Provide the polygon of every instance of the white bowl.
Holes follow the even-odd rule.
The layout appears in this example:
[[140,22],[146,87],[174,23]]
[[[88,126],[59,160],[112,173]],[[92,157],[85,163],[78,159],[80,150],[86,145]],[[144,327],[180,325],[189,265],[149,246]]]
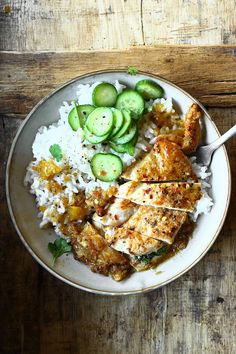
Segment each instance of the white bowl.
[[192,238],[186,248],[159,266],[157,272],[151,270],[134,274],[124,281],[116,282],[110,278],[91,272],[89,268],[83,264],[74,260],[72,254],[60,257],[53,268],[51,258],[47,247],[48,242],[56,240],[53,229],[39,229],[38,211],[35,205],[34,197],[30,194],[28,188],[24,187],[23,183],[26,167],[32,159],[32,144],[39,127],[43,125],[48,125],[56,121],[59,117],[58,110],[63,101],[75,99],[78,84],[92,83],[98,81],[104,81],[113,82],[117,80],[129,86],[133,87],[138,80],[150,78],[160,84],[164,89],[166,97],[172,97],[182,112],[186,112],[192,102],[198,102],[204,113],[203,122],[205,126],[204,143],[209,143],[221,136],[209,115],[201,104],[187,93],[175,85],[159,77],[141,72],[137,76],[132,76],[123,71],[101,71],[81,76],[67,83],[39,102],[26,118],[20,128],[12,144],[7,165],[6,180],[7,200],[13,223],[24,245],[36,260],[53,275],[67,283],[81,289],[100,294],[119,295],[131,294],[149,291],[162,286],[174,280],[186,272],[202,258],[215,241],[223,225],[229,204],[231,188],[231,181],[230,168],[227,153],[224,147],[219,148],[214,155],[211,166],[212,177],[211,182],[212,186],[211,195],[214,201],[214,205],[209,215],[200,216]]

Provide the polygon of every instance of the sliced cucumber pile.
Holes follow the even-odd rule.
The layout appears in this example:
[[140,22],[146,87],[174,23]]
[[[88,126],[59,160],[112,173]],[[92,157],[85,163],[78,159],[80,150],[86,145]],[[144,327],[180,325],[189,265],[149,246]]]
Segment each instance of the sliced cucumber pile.
[[94,90],[92,95],[92,99],[95,106],[100,107],[110,107],[114,106],[116,101],[117,97],[118,94],[116,89],[112,84],[108,83],[102,83],[98,85],[97,85]]
[[92,172],[93,173],[95,177],[102,181],[106,182],[110,182],[115,180],[121,175],[123,168],[122,160],[121,160],[119,156],[109,153],[98,153],[93,156],[93,157],[90,164]]
[[[138,132],[137,121],[145,112],[145,100],[148,100],[163,97],[163,89],[153,81],[149,80],[142,80],[136,83],[135,89],[124,89],[119,95],[116,89],[112,84],[104,82],[96,86],[93,91],[92,96],[93,105],[77,105],[74,101],[74,108],[69,112],[68,119],[69,124],[74,132],[81,128],[84,130],[84,137],[90,144],[100,144],[106,142],[113,151],[119,154],[127,153],[133,157],[135,153],[135,147],[138,140]],[[110,182],[116,180],[122,172],[123,165],[120,157],[115,154],[109,153],[96,153],[91,160],[91,169],[95,177],[105,182]]]
[[138,93],[139,92],[142,97],[146,100],[154,99],[163,97],[164,92],[162,87],[153,81],[151,80],[141,80],[136,84],[135,89]]

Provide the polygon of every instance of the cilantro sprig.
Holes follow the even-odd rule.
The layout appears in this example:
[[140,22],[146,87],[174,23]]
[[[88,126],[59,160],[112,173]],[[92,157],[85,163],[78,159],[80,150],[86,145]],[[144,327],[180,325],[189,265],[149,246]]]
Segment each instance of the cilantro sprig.
[[59,238],[55,240],[54,243],[51,243],[51,241],[48,245],[48,248],[53,257],[52,260],[53,266],[55,263],[56,259],[65,253],[71,252],[72,248],[70,244],[67,243],[65,239],[61,238]]
[[58,163],[62,158],[62,151],[59,145],[58,144],[54,144],[50,146],[49,150],[51,154],[56,160]]
[[137,68],[133,66],[129,66],[127,72],[128,74],[133,75],[137,75],[138,71],[138,69]]

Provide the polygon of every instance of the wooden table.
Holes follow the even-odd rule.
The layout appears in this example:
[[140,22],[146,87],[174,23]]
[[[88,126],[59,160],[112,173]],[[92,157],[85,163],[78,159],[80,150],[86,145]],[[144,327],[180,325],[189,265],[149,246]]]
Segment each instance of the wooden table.
[[[73,288],[54,278],[35,262],[23,246],[12,225],[6,206],[4,187],[5,164],[12,139],[21,122],[36,102],[59,84],[82,73],[103,68],[126,68],[130,65],[165,77],[180,85],[203,102],[222,133],[236,123],[236,44],[235,1],[202,1],[168,0],[164,2],[151,0],[98,1],[89,0],[51,1],[10,0],[0,2],[0,57],[1,73],[0,112],[1,124],[0,155],[2,159],[0,179],[1,183],[0,202],[1,213],[0,262],[0,353],[59,354],[69,353],[98,354],[148,353],[177,354],[232,354],[236,352],[236,277],[235,265],[236,255],[236,221],[235,217],[236,203],[236,138],[226,144],[232,170],[232,198],[226,222],[216,242],[203,260],[185,275],[165,287],[144,295],[123,297],[110,297],[94,295]],[[167,44],[190,45],[196,46],[167,46]]]

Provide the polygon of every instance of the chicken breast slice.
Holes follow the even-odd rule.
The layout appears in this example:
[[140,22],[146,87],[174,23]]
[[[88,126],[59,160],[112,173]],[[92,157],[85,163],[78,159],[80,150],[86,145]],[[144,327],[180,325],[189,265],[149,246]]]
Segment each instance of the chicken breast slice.
[[157,139],[164,139],[178,144],[185,154],[190,154],[196,151],[197,148],[200,143],[201,139],[201,124],[200,122],[202,113],[198,105],[194,103],[189,109],[183,122],[184,129],[178,129],[171,130],[166,133],[159,135]]
[[157,140],[152,150],[147,154],[136,161],[130,166],[126,170],[122,175],[122,178],[129,180],[136,181],[178,181],[197,180],[196,176],[193,171],[191,164],[178,145],[166,139],[162,138]]
[[174,243],[171,246],[167,244],[160,249],[156,252],[152,253],[146,255],[138,256],[129,255],[130,264],[138,271],[141,271],[156,267],[165,259],[172,257],[175,253],[186,248],[189,240],[193,232],[194,228],[194,223],[188,215],[187,215],[186,219],[180,228],[178,232],[175,237]]
[[202,197],[201,190],[201,183],[174,182],[152,183],[142,183],[131,181],[120,186],[118,191],[116,197],[120,198],[127,199],[137,204],[142,205],[147,205],[156,207],[167,208],[175,210],[185,211],[189,212],[193,212],[196,202]]
[[113,228],[108,227],[106,230],[105,237],[111,247],[118,251],[131,255],[139,256],[141,255],[148,254],[154,252],[163,247],[163,242],[143,235],[135,230],[131,230],[125,227]]
[[122,254],[109,246],[108,243],[89,222],[87,222],[81,232],[77,236],[72,238],[71,242],[76,259],[88,265],[93,272],[100,273],[107,276],[111,275],[114,280],[119,281],[125,278],[129,275],[131,268],[128,259]]
[[201,140],[201,128],[200,121],[202,113],[201,112],[200,108],[196,103],[192,104],[185,118],[185,129],[184,138],[183,142],[182,149],[184,153],[189,154],[195,152]]
[[137,212],[132,216],[129,219],[124,225],[124,227],[137,232],[147,237],[151,237],[158,240],[171,244],[173,243],[176,235],[183,224],[186,220],[187,216],[187,213],[182,211],[163,209],[165,208],[157,208],[149,206],[140,206]]
[[138,208],[138,206],[130,201],[129,200],[116,198],[113,204],[111,204],[107,210],[105,215],[101,217],[96,213],[92,216],[92,220],[94,224],[97,228],[102,229],[107,226],[119,226],[128,220],[134,213]]

